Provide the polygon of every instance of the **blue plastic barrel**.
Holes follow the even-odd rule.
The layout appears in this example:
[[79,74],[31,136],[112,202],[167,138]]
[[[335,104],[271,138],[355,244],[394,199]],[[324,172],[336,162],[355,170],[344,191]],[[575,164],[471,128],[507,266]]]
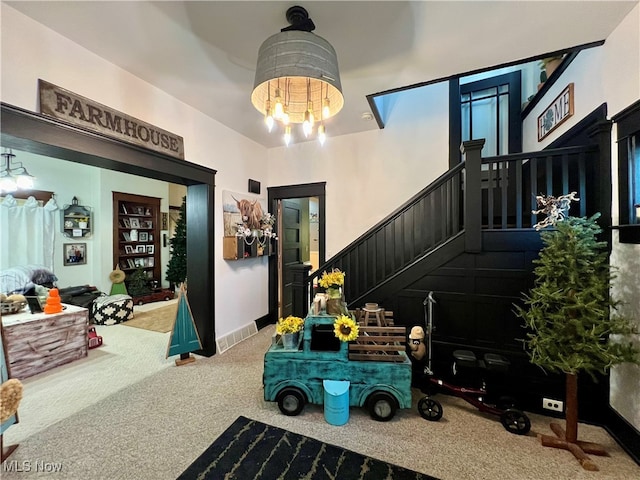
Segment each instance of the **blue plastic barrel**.
[[349,393],[350,381],[323,380],[324,392],[324,413],[325,419],[329,424],[336,425],[343,425],[348,422],[349,414]]

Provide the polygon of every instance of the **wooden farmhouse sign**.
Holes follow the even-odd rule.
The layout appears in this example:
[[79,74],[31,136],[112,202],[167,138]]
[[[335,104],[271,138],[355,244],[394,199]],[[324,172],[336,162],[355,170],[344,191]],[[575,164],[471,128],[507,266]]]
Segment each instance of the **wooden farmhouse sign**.
[[570,83],[542,113],[538,118],[538,141],[542,140],[566,120],[574,114],[574,84]]
[[110,108],[45,81],[39,78],[40,112],[45,115],[68,122],[74,125],[123,141],[184,160],[184,145],[183,138],[167,131]]

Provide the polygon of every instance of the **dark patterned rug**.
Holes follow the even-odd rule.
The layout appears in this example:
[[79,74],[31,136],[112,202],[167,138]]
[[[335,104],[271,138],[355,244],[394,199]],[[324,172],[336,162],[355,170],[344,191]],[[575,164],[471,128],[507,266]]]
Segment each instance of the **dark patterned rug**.
[[177,480],[219,480],[223,479],[252,480],[296,480],[305,479],[312,480],[329,479],[352,480],[404,479],[419,480],[438,480],[433,477],[403,468],[298,434],[240,416],[229,428],[218,437],[212,445],[179,476]]

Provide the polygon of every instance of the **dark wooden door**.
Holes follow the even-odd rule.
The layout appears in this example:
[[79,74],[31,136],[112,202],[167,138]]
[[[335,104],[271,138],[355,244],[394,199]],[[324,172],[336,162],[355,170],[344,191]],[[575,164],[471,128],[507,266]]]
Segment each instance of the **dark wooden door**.
[[292,306],[293,301],[292,286],[294,280],[294,276],[291,266],[298,265],[302,262],[302,244],[301,239],[302,217],[302,207],[300,199],[283,199],[281,205],[282,227],[281,226],[282,264],[282,268],[280,292],[281,306],[280,316],[285,317],[292,314],[293,309]]

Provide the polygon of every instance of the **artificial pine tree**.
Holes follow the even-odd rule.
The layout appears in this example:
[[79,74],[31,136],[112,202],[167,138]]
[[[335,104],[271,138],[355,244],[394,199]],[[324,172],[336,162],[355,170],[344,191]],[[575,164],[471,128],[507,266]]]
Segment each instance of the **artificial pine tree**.
[[174,284],[180,284],[185,281],[187,274],[187,269],[186,220],[186,196],[183,196],[178,219],[176,225],[174,236],[170,239],[171,257],[167,266],[166,280]]
[[597,471],[597,467],[585,453],[607,455],[600,445],[577,440],[578,430],[577,376],[582,371],[594,377],[595,373],[606,373],[612,365],[627,362],[639,362],[640,352],[629,342],[611,341],[609,337],[617,334],[626,335],[633,332],[633,326],[628,320],[615,315],[617,303],[610,295],[610,284],[614,277],[610,268],[606,243],[596,240],[601,231],[596,222],[599,213],[590,218],[580,218],[559,216],[559,221],[544,224],[554,225],[555,229],[542,232],[541,237],[545,245],[535,263],[535,286],[523,300],[527,308],[517,307],[517,313],[525,322],[529,330],[525,343],[532,363],[552,372],[564,372],[566,379],[566,433],[558,423],[551,423],[551,428],[558,438],[545,435],[540,436],[542,445],[568,449],[576,456],[585,469]]

